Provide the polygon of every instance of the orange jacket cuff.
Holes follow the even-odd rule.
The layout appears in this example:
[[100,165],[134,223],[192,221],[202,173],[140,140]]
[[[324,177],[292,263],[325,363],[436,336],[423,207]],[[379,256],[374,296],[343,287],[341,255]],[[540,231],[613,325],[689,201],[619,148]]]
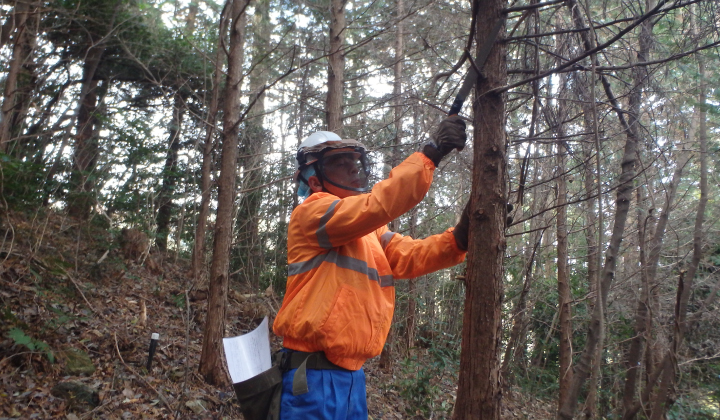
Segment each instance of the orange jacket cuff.
[[419,155],[423,161],[426,167],[433,170],[433,172],[436,168],[435,164],[423,153],[421,152],[415,152],[415,154]]

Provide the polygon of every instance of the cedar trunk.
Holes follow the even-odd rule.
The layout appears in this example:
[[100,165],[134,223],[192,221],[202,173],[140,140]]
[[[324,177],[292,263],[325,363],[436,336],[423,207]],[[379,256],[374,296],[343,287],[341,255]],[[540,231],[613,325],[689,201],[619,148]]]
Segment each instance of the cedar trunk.
[[[506,83],[507,75],[504,43],[498,42],[493,47],[484,68],[484,78],[476,87],[476,99],[473,105],[474,121],[474,148],[468,256],[465,304],[463,322],[459,385],[454,419],[499,419],[501,392],[499,353],[501,334],[501,314],[503,263],[505,247],[505,223],[507,210],[506,173],[505,97],[501,94],[481,94]],[[482,46],[499,18],[507,2],[500,0],[479,0],[472,10],[483,10],[477,17],[477,46]]]
[[28,98],[28,92],[23,92],[19,79],[24,67],[29,67],[28,63],[32,56],[34,35],[31,27],[27,23],[27,18],[30,11],[29,3],[22,1],[17,1],[10,17],[15,27],[13,39],[13,49],[5,82],[2,109],[2,115],[0,119],[0,152],[9,152],[9,143],[17,132],[19,121]]
[[[265,140],[267,135],[263,128],[263,121],[265,110],[265,85],[268,79],[269,66],[267,54],[270,48],[270,21],[268,0],[255,1],[255,12],[252,18],[254,29],[254,41],[252,45],[252,60],[255,66],[249,76],[249,83],[252,108],[249,113],[245,132],[242,136],[240,166],[243,170],[241,178],[241,190],[254,189],[263,183],[263,160],[266,144]],[[263,189],[256,189],[240,195],[237,225],[237,247],[233,255],[238,255],[240,266],[240,282],[255,288],[261,286],[259,281],[263,268],[264,258],[259,232],[259,213]]]
[[[593,310],[587,332],[587,340],[575,367],[573,380],[566,396],[561,403],[557,418],[563,420],[571,420],[574,416],[581,390],[590,374],[591,364],[597,353],[598,346],[602,339],[604,322],[604,312],[610,287],[615,277],[615,271],[634,189],[633,181],[635,177],[636,154],[638,142],[637,115],[631,113],[629,123],[626,119],[621,107],[613,93],[609,81],[601,74],[599,77],[607,97],[616,112],[617,117],[626,134],[626,138],[621,163],[621,172],[617,180],[616,201],[615,213],[610,238],[598,287],[598,298]],[[576,29],[585,28],[585,24],[577,3],[573,0],[569,0],[568,6],[572,11]],[[584,30],[581,34],[585,50],[588,51],[593,48],[591,40]],[[639,100],[639,86],[635,86],[635,91],[630,94],[632,103],[635,94]],[[597,66],[597,58],[592,55],[593,64]],[[591,83],[595,83],[594,78]]]
[[[169,147],[163,174],[163,183],[159,198],[158,212],[156,220],[157,228],[156,244],[163,251],[167,251],[167,241],[169,234],[169,227],[173,206],[173,197],[179,178],[177,171],[178,165],[178,154],[180,147],[180,136],[185,109],[185,101],[186,95],[181,93],[182,86],[177,86],[173,102],[173,113],[169,128]],[[194,2],[189,5],[184,34],[189,35],[194,31],[198,5]],[[176,243],[179,251],[184,214],[183,206],[178,222],[177,236]]]
[[218,183],[218,206],[214,238],[213,256],[210,273],[208,306],[199,371],[210,385],[225,385],[228,381],[223,365],[223,355],[222,340],[225,330],[225,317],[228,288],[229,254],[231,241],[233,207],[235,195],[235,180],[237,173],[238,143],[238,126],[240,122],[242,67],[244,56],[243,51],[245,35],[245,12],[246,0],[232,0],[230,41],[227,78],[223,118],[223,135],[221,165]]
[[[556,115],[552,115],[552,108],[546,108],[546,118],[549,118],[558,140],[557,166],[556,170],[560,175],[557,181],[557,220],[556,224],[557,234],[557,270],[558,292],[559,326],[559,387],[558,410],[570,386],[572,378],[572,330],[571,305],[572,301],[570,287],[567,221],[567,176],[566,172],[568,147],[566,142],[562,141],[565,137],[565,122],[567,118],[567,91],[568,83],[566,74],[561,74],[558,88],[560,92]],[[559,53],[563,55],[564,43],[560,42]]]
[[158,200],[158,211],[156,219],[157,228],[156,244],[161,251],[166,251],[173,205],[172,201],[178,178],[177,170],[178,162],[178,154],[180,147],[180,134],[184,111],[184,101],[180,93],[176,92],[174,96],[172,112],[172,117],[168,128],[169,136],[168,142],[169,146],[162,176],[163,182]]
[[[623,394],[624,420],[628,420],[635,417],[634,408],[635,400],[636,386],[643,346],[650,322],[649,315],[649,290],[654,280],[661,245],[667,219],[664,224],[661,220],[650,244],[650,259],[647,265],[643,265],[642,277],[644,281],[642,293],[637,305],[635,330],[626,362],[627,371]],[[647,79],[647,72],[644,66],[638,66],[633,73],[635,86],[630,96],[630,126],[633,131],[633,135],[638,136],[639,128],[635,122],[639,117],[640,111],[641,93]],[[637,58],[638,62],[644,62],[648,60],[652,38],[653,20],[649,19],[642,23]],[[668,204],[672,200],[672,196],[668,196]],[[651,9],[653,5],[648,4],[646,9]]]
[[105,49],[99,45],[88,50],[83,68],[83,82],[79,98],[79,105],[77,113],[77,121],[73,160],[73,171],[71,176],[72,192],[69,204],[69,213],[83,219],[88,219],[93,202],[92,194],[93,182],[88,176],[94,169],[95,162],[97,161],[98,147],[92,136],[95,120],[93,116],[96,106],[98,81],[93,79]]
[[[594,89],[592,89],[592,95],[585,91],[582,83],[578,83],[578,97],[581,101],[582,105],[584,124],[588,133],[594,133],[587,136],[587,140],[582,146],[585,163],[583,168],[585,193],[587,198],[585,202],[586,220],[585,237],[587,245],[587,279],[590,293],[597,296],[599,268],[601,263],[599,257],[598,234],[602,235],[602,228],[597,228],[601,221],[600,213],[597,209],[599,204],[595,194],[599,192],[598,188],[601,184],[597,174],[593,169],[593,148],[592,144],[597,140],[596,119],[595,107],[590,104],[595,102]],[[597,407],[598,387],[601,373],[600,366],[605,331],[601,331],[597,349],[592,359],[592,369],[585,408],[585,420],[593,420],[597,418]]]
[[[393,87],[394,134],[390,165],[392,169],[400,163],[400,145],[402,141],[402,117],[404,112],[402,94],[403,62],[405,57],[404,50],[404,28],[403,17],[405,13],[404,6],[404,0],[397,0],[397,9],[396,13],[397,25],[395,43],[395,57]],[[396,224],[396,221],[392,221]]]
[[[414,347],[415,339],[417,304],[417,291],[416,286],[417,278],[408,279],[408,301],[405,328],[405,353],[408,357],[412,347]],[[417,225],[418,208],[416,206],[411,212],[409,231],[410,237],[415,238],[417,233],[416,231]]]
[[[527,316],[528,297],[534,276],[533,270],[537,251],[540,246],[545,230],[539,227],[546,222],[540,217],[535,217],[530,220],[530,231],[534,233],[527,235],[523,259],[523,270],[520,275],[524,279],[522,289],[512,310],[510,318],[512,325],[509,338],[506,345],[501,371],[504,389],[508,390],[513,381],[513,372],[510,368],[511,362],[516,361],[523,363],[525,358],[522,358],[525,347],[522,333],[527,324]],[[530,214],[535,214],[538,208],[542,208],[545,198],[540,199],[539,188],[533,188],[530,204]],[[530,183],[535,184],[542,171],[537,166]],[[535,158],[538,153],[539,147],[534,152]]]
[[[568,391],[572,378],[572,346],[571,297],[569,281],[568,251],[567,216],[567,192],[566,175],[562,175],[558,178],[557,217],[557,269],[559,321],[559,391],[558,408]],[[567,152],[563,142],[558,144],[559,152],[557,157],[558,165],[557,171],[561,174],[565,173]],[[558,130],[558,137],[562,138],[563,130]]]
[[[222,73],[223,61],[223,35],[218,41],[215,59],[215,68],[213,76],[213,83],[212,94],[207,119],[206,132],[201,171],[201,203],[196,226],[195,240],[192,257],[192,270],[193,280],[197,282],[201,271],[205,271],[205,237],[211,194],[211,169],[213,165],[213,151],[215,131],[215,121],[219,100],[219,90]],[[219,27],[219,34],[225,34],[227,26],[227,5],[221,13]]]
[[[403,111],[402,90],[402,75],[404,56],[404,27],[402,17],[404,14],[404,0],[396,0],[396,20],[395,57],[393,87],[393,108],[395,133],[389,158],[386,162],[386,175],[389,174],[390,170],[400,163],[400,145],[402,141],[402,115]],[[393,336],[394,331],[392,329],[387,338],[379,359],[379,366],[388,372],[392,367],[392,358],[391,352]],[[389,223],[389,229],[394,232],[398,230],[400,222],[396,219]]]
[[[708,200],[708,180],[707,173],[708,169],[707,154],[707,113],[706,109],[707,93],[706,77],[703,57],[698,58],[700,86],[700,91],[692,122],[691,133],[697,126],[700,154],[700,197],[697,210],[693,234],[693,250],[690,264],[686,272],[680,272],[676,301],[674,330],[670,348],[664,358],[662,379],[654,398],[650,420],[658,420],[665,418],[675,399],[672,394],[677,385],[678,370],[677,359],[677,353],[688,328],[687,317],[687,308],[695,277],[703,252],[703,230],[704,218]],[[708,299],[716,294],[715,290]],[[698,316],[703,312],[695,312]]]
[[343,93],[345,57],[342,48],[345,35],[346,22],[344,11],[346,0],[331,0],[330,48],[328,59],[328,86],[326,115],[328,130],[336,133],[342,137],[342,133],[343,125],[342,121],[343,103]]

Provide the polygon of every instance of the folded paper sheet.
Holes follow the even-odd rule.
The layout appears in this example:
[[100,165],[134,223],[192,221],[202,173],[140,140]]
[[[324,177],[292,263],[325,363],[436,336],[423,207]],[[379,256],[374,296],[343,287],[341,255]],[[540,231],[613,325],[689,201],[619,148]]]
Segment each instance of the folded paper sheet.
[[268,319],[266,316],[259,326],[254,330],[241,336],[227,338],[223,338],[224,349],[230,375],[233,383],[239,383],[257,375],[265,371],[271,367],[271,357],[269,337]]

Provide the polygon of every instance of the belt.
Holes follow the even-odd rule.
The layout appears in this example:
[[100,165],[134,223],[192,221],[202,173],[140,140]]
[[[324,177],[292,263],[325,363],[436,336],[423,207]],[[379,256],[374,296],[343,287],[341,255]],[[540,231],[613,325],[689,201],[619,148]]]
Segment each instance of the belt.
[[348,370],[329,361],[323,352],[305,352],[290,350],[286,355],[286,370],[299,369],[304,362],[307,369],[326,370]]
[[329,361],[323,352],[304,352],[289,350],[285,354],[284,367],[283,371],[297,369],[293,376],[292,391],[294,395],[300,395],[308,392],[307,376],[306,369],[335,370],[339,370],[348,371],[348,370],[336,365]]

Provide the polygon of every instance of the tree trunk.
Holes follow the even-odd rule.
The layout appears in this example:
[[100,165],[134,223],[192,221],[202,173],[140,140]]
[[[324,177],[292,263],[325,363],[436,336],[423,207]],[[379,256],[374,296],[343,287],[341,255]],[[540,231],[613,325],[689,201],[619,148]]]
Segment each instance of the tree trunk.
[[195,0],[191,0],[188,9],[188,13],[186,17],[186,22],[185,31],[188,35],[194,33],[196,21],[198,9],[198,2]]
[[[581,82],[576,83],[581,89],[577,93],[582,105],[584,123],[587,132],[593,133],[587,137],[590,144],[595,144],[595,159],[592,158],[593,152],[593,147],[583,143],[583,156],[586,162],[583,169],[584,175],[584,185],[586,197],[585,204],[586,218],[585,237],[587,245],[588,289],[596,298],[590,307],[590,313],[599,301],[598,287],[601,259],[599,243],[602,243],[602,216],[600,196],[601,183],[599,170],[593,171],[592,164],[594,160],[596,164],[596,168],[599,169],[600,146],[597,129],[597,118],[594,80],[591,79],[592,86],[591,93],[583,90]],[[592,369],[585,408],[585,420],[594,420],[598,418],[597,408],[598,402],[598,388],[601,377],[601,366],[604,343],[604,318],[600,329],[597,349],[591,360]]]
[[[505,246],[505,224],[507,213],[506,170],[505,99],[503,95],[495,94],[478,95],[504,85],[507,78],[504,43],[498,42],[493,47],[484,68],[485,78],[478,83],[475,91],[478,96],[473,104],[474,126],[474,166],[470,213],[469,245],[467,266],[465,307],[463,321],[459,385],[454,419],[499,420],[501,389],[499,354],[501,335],[501,313],[503,265]],[[473,10],[482,10],[476,20],[477,42],[479,50],[502,15],[506,2],[501,0],[478,0]]]
[[[635,402],[637,379],[641,364],[642,347],[648,330],[649,318],[649,303],[650,290],[655,280],[655,275],[660,254],[660,250],[664,233],[671,202],[674,196],[675,182],[679,180],[679,174],[676,170],[666,202],[666,206],[662,216],[655,230],[650,246],[650,254],[647,265],[642,267],[643,288],[637,306],[635,320],[635,329],[626,361],[627,372],[623,395],[623,420],[631,420],[635,415],[632,408]],[[640,113],[641,95],[647,76],[645,66],[637,66],[634,71],[634,80],[635,86],[630,96],[630,124],[634,135],[638,136],[637,121]],[[652,38],[652,18],[642,23],[637,58],[638,63],[648,61]],[[650,0],[646,5],[646,11],[654,6]],[[679,168],[681,173],[684,162]],[[644,249],[643,243],[640,249]],[[645,264],[641,260],[641,266]]]
[[228,380],[223,367],[223,357],[222,338],[225,332],[225,317],[228,288],[229,254],[231,241],[233,208],[235,193],[235,180],[237,172],[238,142],[238,130],[241,105],[241,85],[243,68],[246,15],[245,14],[246,0],[232,0],[228,66],[223,117],[223,136],[221,165],[218,183],[218,206],[214,236],[213,258],[210,272],[208,306],[199,371],[209,384],[218,386],[227,384]]
[[77,113],[77,122],[73,158],[73,167],[71,177],[71,192],[68,204],[69,214],[84,220],[88,220],[94,201],[93,193],[94,187],[94,181],[89,175],[94,171],[99,151],[97,141],[93,135],[96,119],[94,114],[97,102],[97,91],[98,81],[94,79],[95,72],[101,60],[104,50],[103,46],[94,46],[87,52],[83,70],[83,81],[79,98],[79,107]]
[[404,47],[404,23],[403,18],[405,14],[404,5],[404,0],[396,0],[396,16],[397,22],[396,26],[395,47],[395,62],[393,68],[394,73],[393,86],[393,103],[394,133],[393,144],[390,163],[392,169],[400,163],[400,145],[402,141],[403,127],[402,129],[404,106],[402,86],[403,76],[403,63],[405,58]]
[[169,126],[169,137],[168,141],[169,145],[165,164],[162,175],[163,182],[158,199],[158,210],[156,220],[157,227],[156,232],[157,236],[155,242],[158,248],[162,251],[166,251],[173,205],[173,197],[178,179],[178,154],[180,147],[180,135],[184,111],[184,99],[180,92],[176,92],[174,96],[171,120]]
[[[296,130],[297,146],[299,146],[304,138],[305,128],[306,124],[310,121],[307,115],[307,101],[310,95],[311,95],[309,86],[310,70],[310,66],[306,66],[303,70],[299,85],[296,89],[298,99],[298,103],[295,109],[296,112],[294,120],[297,121]],[[292,209],[296,208],[299,202],[298,199],[297,190],[298,184],[295,182],[292,198]],[[305,39],[305,47],[308,48],[311,44],[313,40],[311,36]]]
[[[512,325],[510,334],[504,354],[501,370],[505,389],[508,390],[512,380],[512,373],[510,370],[510,364],[512,360],[516,360],[521,353],[520,348],[520,337],[525,325],[525,315],[527,307],[527,299],[533,277],[533,269],[536,253],[541,241],[544,229],[534,233],[533,239],[526,244],[523,273],[524,280],[522,289],[520,293],[517,301],[512,311]],[[530,225],[535,225],[538,218],[533,218]]]
[[[529,294],[534,276],[533,271],[537,251],[540,246],[545,230],[539,227],[546,222],[540,217],[533,217],[530,221],[530,233],[528,241],[525,245],[523,270],[521,274],[523,281],[523,287],[513,308],[510,317],[512,324],[510,335],[506,346],[501,369],[501,377],[503,378],[505,390],[509,389],[513,379],[513,373],[509,366],[513,360],[518,361],[523,352],[521,337],[526,325],[527,313],[527,298]],[[535,214],[539,208],[545,208],[548,195],[539,193],[539,188],[533,188],[531,200],[529,204],[530,208],[529,214]],[[542,171],[536,167],[530,184],[535,184]],[[535,148],[533,158],[537,157],[540,148]],[[529,131],[533,132],[532,125]]]
[[[509,366],[512,359],[519,354],[519,342],[521,333],[525,325],[525,315],[527,304],[527,296],[530,290],[534,259],[544,233],[544,229],[533,234],[536,239],[528,242],[525,249],[525,264],[523,269],[524,277],[523,287],[512,312],[512,328],[507,344],[501,368],[501,376],[504,380],[504,386],[509,388],[512,377],[512,373]],[[532,92],[533,102],[528,135],[528,139],[534,139],[538,119],[540,98],[539,89],[539,81],[532,81]],[[524,192],[527,181],[527,172],[529,168],[529,157],[532,148],[536,156],[538,148],[527,147],[520,169],[520,176],[517,201],[521,207],[524,201]],[[539,71],[539,45],[535,44],[534,48],[532,48],[533,58],[532,66],[535,70],[536,75]],[[528,24],[528,33],[532,35],[538,32],[539,23],[537,10],[532,15],[534,24]],[[537,187],[533,192],[533,199],[530,205],[530,214],[534,214],[538,207],[537,192]],[[535,217],[530,220],[530,230],[535,231],[541,218]],[[538,170],[536,169],[533,178],[533,183],[537,180]],[[534,0],[532,4],[538,3]]]
[[[567,192],[566,175],[562,175],[558,178],[557,185],[557,270],[559,321],[559,369],[559,393],[558,408],[567,394],[572,378],[572,346],[571,297],[569,281],[567,225]],[[558,173],[565,174],[567,153],[565,142],[558,142],[557,169]],[[558,129],[558,137],[563,138],[564,130]]]
[[[667,192],[667,197],[652,238],[649,244],[649,256],[646,263],[641,257],[642,273],[642,291],[637,303],[634,334],[628,354],[626,365],[628,369],[623,396],[623,405],[624,409],[623,420],[629,420],[635,417],[637,410],[635,396],[643,342],[647,334],[649,334],[652,323],[650,317],[650,291],[657,285],[656,276],[663,239],[678,187],[681,180],[683,170],[690,157],[688,151],[681,151],[676,164],[677,165]],[[644,224],[644,219],[639,222]],[[644,231],[641,226],[640,232]]]
[[345,58],[342,50],[345,36],[346,22],[344,11],[347,0],[331,0],[331,20],[329,37],[330,39],[330,47],[328,59],[328,86],[326,115],[328,131],[334,132],[342,137],[343,124],[342,119],[343,114],[344,76]]
[[[46,148],[53,140],[52,135],[57,127],[56,125],[47,130],[46,123],[50,117],[56,118],[56,123],[66,120],[68,107],[64,113],[59,113],[54,109],[58,102],[64,95],[67,89],[71,85],[72,81],[68,81],[57,88],[55,92],[45,106],[40,116],[28,129],[26,133],[28,137],[37,137],[36,143],[37,147],[33,150],[34,154],[33,161],[36,165],[45,166],[52,156],[53,152],[46,156]],[[56,143],[53,150],[57,147]],[[66,138],[63,135],[63,140]]]
[[215,126],[215,120],[218,108],[223,62],[224,55],[224,37],[227,27],[227,14],[228,2],[220,15],[219,30],[220,36],[218,42],[215,59],[215,67],[213,77],[213,84],[210,104],[207,117],[206,131],[201,170],[201,202],[196,227],[192,258],[192,270],[193,280],[197,282],[201,270],[205,270],[205,236],[211,196],[211,169],[213,165],[213,157],[212,152],[214,144]]
[[[409,356],[410,349],[415,345],[415,331],[417,323],[416,313],[417,311],[417,301],[418,297],[416,288],[417,278],[408,279],[408,301],[405,328],[405,354]],[[409,233],[410,237],[414,238],[416,237],[418,209],[416,206],[412,211],[410,219]]]
[[[156,219],[156,245],[164,253],[167,249],[167,243],[170,232],[170,223],[174,206],[173,199],[179,178],[178,167],[178,155],[181,143],[180,141],[185,110],[185,101],[186,95],[183,91],[183,83],[176,83],[173,99],[172,117],[168,128],[169,138],[169,145],[162,177],[163,181],[158,198],[158,209]],[[191,1],[186,18],[184,32],[186,36],[191,35],[194,30],[198,4]],[[176,243],[179,250],[182,227],[182,220],[179,220]],[[176,11],[180,8],[176,1]]]
[[687,308],[695,277],[702,255],[704,218],[708,200],[707,129],[706,111],[707,91],[705,68],[702,57],[698,57],[699,63],[700,92],[693,119],[693,125],[698,127],[698,136],[700,152],[700,195],[694,227],[692,259],[686,272],[680,271],[675,314],[675,326],[670,348],[664,359],[664,365],[663,376],[654,399],[650,420],[659,420],[665,417],[673,402],[669,396],[676,385],[678,372],[677,359],[677,353],[687,330]]
[[[240,166],[243,170],[241,185],[243,190],[253,188],[262,184],[264,152],[268,135],[263,126],[265,107],[265,85],[268,79],[269,66],[267,54],[270,47],[270,21],[268,0],[259,0],[254,3],[256,12],[253,17],[254,37],[252,48],[254,67],[249,76],[250,96],[254,103],[248,115],[246,131],[242,137]],[[258,288],[264,260],[262,246],[259,236],[259,221],[258,214],[263,193],[261,188],[240,195],[237,225],[238,230],[236,255],[239,255],[240,271],[240,282]]]
[[[395,57],[393,87],[393,107],[395,133],[393,140],[393,146],[390,151],[386,166],[385,177],[389,174],[390,170],[400,163],[400,145],[402,142],[402,117],[403,111],[402,88],[402,73],[404,58],[404,27],[402,18],[404,14],[404,0],[396,0],[396,20]],[[390,371],[392,367],[392,357],[391,350],[394,333],[394,329],[391,328],[380,356],[379,363],[380,368],[386,371]],[[389,230],[395,232],[399,229],[399,221],[396,219],[389,223]]]
[[31,61],[34,48],[35,30],[33,25],[29,23],[30,4],[24,0],[16,1],[11,18],[14,24],[13,49],[12,55],[8,64],[8,70],[4,85],[4,91],[2,107],[2,114],[0,118],[0,152],[9,152],[9,144],[19,133],[23,118],[24,111],[30,98],[29,86],[34,76]]
[[[611,90],[609,82],[601,75],[601,80],[608,99],[615,109],[617,117],[626,133],[626,138],[621,165],[621,173],[617,181],[616,206],[611,236],[606,254],[598,291],[599,299],[593,310],[588,328],[586,344],[576,365],[573,380],[567,395],[561,404],[561,408],[558,412],[557,419],[571,420],[575,413],[580,392],[590,373],[591,362],[596,353],[602,334],[604,318],[604,312],[610,287],[615,276],[616,267],[632,197],[638,139],[637,114],[630,113],[630,122],[626,121],[623,111]],[[573,13],[573,17],[577,28],[585,27],[579,8],[574,0],[570,0],[568,4]],[[639,104],[642,86],[635,85],[630,95],[630,111],[634,110],[635,103]],[[589,36],[586,31],[582,31],[585,51],[592,49]],[[597,60],[593,55],[593,65],[597,64]]]
[[632,198],[633,182],[635,175],[635,169],[637,138],[628,130],[622,161],[622,169],[618,181],[619,186],[617,190],[615,216],[610,240],[601,277],[601,281],[599,293],[599,304],[595,305],[588,331],[586,345],[576,366],[575,375],[567,397],[562,404],[562,408],[558,414],[559,419],[572,420],[576,408],[580,390],[589,376],[590,364],[599,342],[604,309],[607,303],[607,298],[614,275],[630,204]]

